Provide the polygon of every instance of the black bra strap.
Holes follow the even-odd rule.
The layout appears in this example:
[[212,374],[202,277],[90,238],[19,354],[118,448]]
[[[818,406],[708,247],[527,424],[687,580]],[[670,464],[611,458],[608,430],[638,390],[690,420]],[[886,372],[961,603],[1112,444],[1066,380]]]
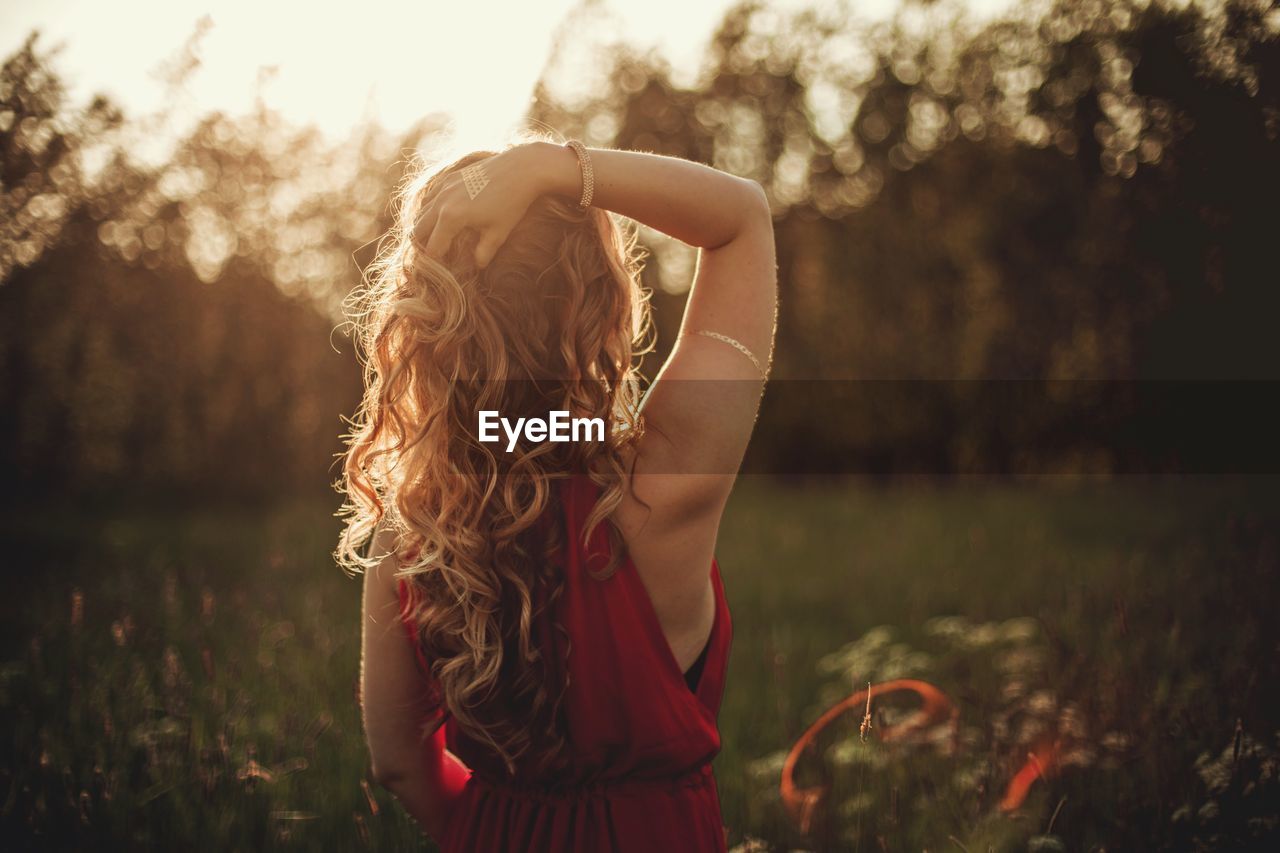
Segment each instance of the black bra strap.
[[700,679],[708,654],[710,643],[710,637],[696,660],[684,674],[686,683],[691,691],[696,693]]

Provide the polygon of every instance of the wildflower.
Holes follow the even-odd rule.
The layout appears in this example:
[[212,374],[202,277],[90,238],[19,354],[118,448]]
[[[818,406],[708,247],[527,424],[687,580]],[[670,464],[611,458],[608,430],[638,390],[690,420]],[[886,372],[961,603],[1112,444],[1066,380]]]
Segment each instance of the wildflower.
[[177,578],[171,571],[165,578],[163,589],[163,599],[167,610],[171,612],[175,612],[178,604]]
[[182,674],[182,669],[179,657],[177,652],[171,645],[165,649],[164,658],[163,680],[166,687],[172,689],[176,687]]
[[1130,741],[1126,734],[1119,732],[1108,732],[1102,738],[1102,745],[1108,750],[1114,752],[1123,752],[1128,748]]
[[268,769],[260,764],[255,759],[251,758],[237,771],[237,779],[244,781],[261,780],[267,783],[274,782],[275,778],[274,774]]

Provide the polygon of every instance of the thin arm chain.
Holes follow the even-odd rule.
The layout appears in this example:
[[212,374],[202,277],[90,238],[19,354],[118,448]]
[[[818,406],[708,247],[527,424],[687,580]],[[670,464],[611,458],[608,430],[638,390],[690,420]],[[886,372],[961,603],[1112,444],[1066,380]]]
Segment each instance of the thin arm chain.
[[711,330],[697,330],[690,333],[710,338],[729,345],[739,351],[749,359],[763,378],[767,378],[767,372],[759,360],[745,345],[733,338]]

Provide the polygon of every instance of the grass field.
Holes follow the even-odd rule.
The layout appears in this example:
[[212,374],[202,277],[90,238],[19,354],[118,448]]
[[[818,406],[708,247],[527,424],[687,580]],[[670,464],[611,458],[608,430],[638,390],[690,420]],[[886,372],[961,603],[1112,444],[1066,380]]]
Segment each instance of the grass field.
[[[732,844],[752,849],[910,850],[1275,849],[1278,811],[1280,485],[1273,479],[1223,481],[1200,478],[1154,484],[897,486],[886,490],[857,484],[790,486],[744,479],[726,517],[719,554],[734,621],[733,658],[720,721],[725,745],[715,767]],[[369,784],[354,689],[357,674],[359,583],[334,568],[328,557],[337,528],[330,500],[259,510],[59,512],[20,507],[1,524],[7,558],[0,683],[2,829],[8,849],[413,849],[429,847],[391,797]],[[856,714],[800,767],[803,784],[830,783],[831,795],[810,836],[801,837],[784,818],[776,788],[783,753],[824,708],[867,682],[906,676],[925,679],[950,696],[959,714],[954,723],[913,744],[878,739],[911,702],[877,701],[870,738],[862,741]],[[1019,809],[1006,814],[997,807],[1008,779],[1046,737],[1061,748]]]

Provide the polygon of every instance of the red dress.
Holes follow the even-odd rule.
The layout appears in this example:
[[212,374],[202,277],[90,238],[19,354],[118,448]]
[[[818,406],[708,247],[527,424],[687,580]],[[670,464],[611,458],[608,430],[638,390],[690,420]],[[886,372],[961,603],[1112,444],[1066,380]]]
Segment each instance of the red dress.
[[[442,851],[657,851],[725,851],[726,844],[717,789],[710,763],[720,747],[717,717],[723,691],[731,636],[731,623],[717,562],[710,567],[717,610],[696,689],[687,684],[667,641],[643,582],[629,558],[607,580],[597,580],[586,572],[606,566],[610,548],[606,522],[598,525],[584,550],[580,533],[600,491],[584,476],[560,482],[566,525],[565,586],[554,615],[569,637],[569,684],[563,704],[571,755],[570,769],[542,779],[518,767],[515,781],[505,781],[497,757],[446,720],[441,730],[449,748],[473,773],[451,805]],[[544,625],[535,633],[546,660],[565,666],[562,634]],[[410,588],[400,581],[401,605],[408,608]],[[420,666],[427,666],[415,641]],[[413,641],[412,623],[405,624]]]

